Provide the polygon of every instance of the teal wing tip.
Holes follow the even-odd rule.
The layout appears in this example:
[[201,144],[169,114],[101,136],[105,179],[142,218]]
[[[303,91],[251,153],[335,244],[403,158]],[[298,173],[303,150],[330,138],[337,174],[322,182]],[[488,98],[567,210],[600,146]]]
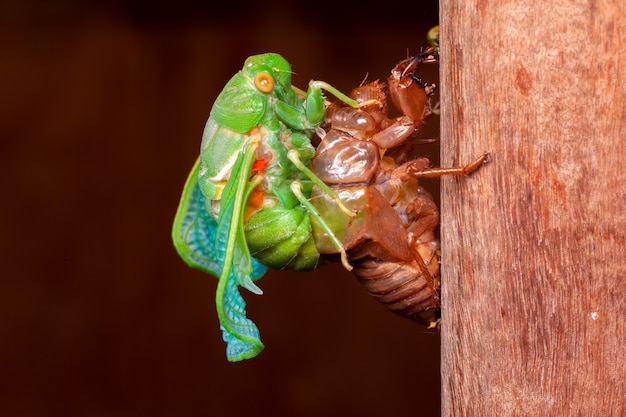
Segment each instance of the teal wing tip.
[[247,359],[251,359],[255,357],[264,349],[264,345],[261,343],[251,346],[245,350],[239,349],[233,349],[227,348],[227,358],[229,362],[239,362]]
[[[263,350],[264,346],[261,340],[259,331],[256,325],[253,321],[246,317],[245,302],[239,291],[239,287],[233,272],[231,270],[231,274],[224,280],[220,279],[216,296],[216,302],[222,335],[224,341],[227,345],[226,350],[226,355],[229,361],[233,362],[252,358],[256,356]],[[219,290],[220,285],[224,285],[223,292]]]
[[226,329],[222,326],[220,326],[222,331],[224,341],[227,343],[226,354],[228,361],[232,362],[236,362],[256,357],[265,347],[258,336],[258,331],[254,325],[254,330],[251,335],[234,334]]

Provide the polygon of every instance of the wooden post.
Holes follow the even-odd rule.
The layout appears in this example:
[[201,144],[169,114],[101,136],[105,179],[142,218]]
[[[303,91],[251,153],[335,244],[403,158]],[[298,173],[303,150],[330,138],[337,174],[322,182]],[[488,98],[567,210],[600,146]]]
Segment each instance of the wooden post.
[[491,152],[491,162],[468,178],[449,177],[442,180],[442,416],[626,416],[626,91],[626,3],[622,0],[560,0],[539,3],[529,0],[452,0],[441,3],[441,77],[442,167],[468,162],[486,150]]

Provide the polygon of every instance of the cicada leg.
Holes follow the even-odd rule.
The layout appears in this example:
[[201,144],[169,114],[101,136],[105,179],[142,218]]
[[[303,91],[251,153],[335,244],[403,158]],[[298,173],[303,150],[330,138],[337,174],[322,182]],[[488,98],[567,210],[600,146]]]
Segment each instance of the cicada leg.
[[430,284],[434,291],[436,291],[436,284],[435,279],[431,273],[422,256],[417,249],[416,244],[416,236],[409,232],[409,247],[413,254],[413,258],[417,264],[423,275],[426,281]]
[[320,225],[328,234],[330,238],[340,253],[342,265],[349,271],[353,269],[348,260],[345,248],[341,242],[339,241],[330,227],[317,210],[309,201],[305,195],[301,192],[301,185],[299,181],[294,181],[291,185],[291,190],[302,205],[306,208],[309,213]]
[[359,102],[356,100],[341,92],[331,85],[326,82],[322,81],[311,81],[309,85],[309,89],[316,89],[328,91],[341,101],[349,106],[354,108],[358,108],[374,104],[382,105],[379,100],[375,99],[368,100],[364,102]]
[[321,188],[324,192],[336,201],[340,209],[346,214],[351,217],[353,217],[357,214],[352,210],[348,209],[341,201],[333,190],[326,184],[314,173],[307,167],[304,164],[300,159],[297,151],[292,148],[287,155],[289,160],[308,178],[316,185]]
[[410,175],[415,178],[434,178],[449,175],[467,175],[475,171],[489,161],[490,155],[489,153],[485,153],[469,164],[457,167],[439,168],[432,168],[411,170]]
[[[359,102],[345,94],[340,91],[328,83],[323,81],[311,81],[308,88],[315,90],[324,90],[329,92],[332,94],[342,102],[354,108],[358,108],[369,105],[375,104],[382,105],[380,101],[376,99],[371,99],[364,102]],[[292,88],[297,95],[302,98],[305,98],[311,94],[310,92],[308,93],[293,85]],[[325,101],[325,108],[331,104],[329,101]]]

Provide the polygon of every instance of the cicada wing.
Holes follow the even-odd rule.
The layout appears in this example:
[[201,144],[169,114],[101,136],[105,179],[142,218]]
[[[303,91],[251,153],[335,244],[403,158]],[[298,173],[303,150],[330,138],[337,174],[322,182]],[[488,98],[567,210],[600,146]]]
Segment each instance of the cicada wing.
[[[201,161],[198,159],[190,173],[186,182],[173,225],[172,236],[175,248],[182,259],[191,267],[200,269],[217,277],[221,276],[226,242],[216,241],[217,236],[218,222],[210,215],[205,198],[198,184],[198,175]],[[256,259],[251,257],[252,271],[250,275],[253,281],[265,275],[267,268]]]
[[[262,277],[268,268],[248,254],[247,260],[245,254],[247,247],[244,236],[242,241],[243,232],[229,241],[230,232],[237,193],[223,202],[220,219],[216,221],[209,213],[206,200],[198,185],[199,161],[197,161],[187,180],[175,219],[172,234],[175,248],[183,260],[192,267],[201,269],[220,278],[216,296],[218,314],[223,332],[223,338],[227,344],[227,356],[230,362],[255,357],[263,348],[256,325],[246,317],[245,302],[238,289],[239,282],[247,282],[249,287],[256,292],[261,292],[251,281]],[[233,174],[232,179],[234,184],[239,176]]]
[[188,177],[183,192],[175,218],[172,233],[174,245],[179,255],[189,266],[203,270],[218,277],[221,273],[220,257],[224,257],[220,253],[223,249],[214,245],[217,223],[209,214],[207,210],[205,197],[202,193],[198,184],[198,177],[200,162],[198,158]]
[[258,329],[254,323],[246,317],[245,302],[239,291],[240,285],[259,295],[262,291],[253,283],[252,279],[254,268],[251,255],[246,242],[244,231],[244,207],[250,192],[249,178],[252,165],[254,161],[254,146],[247,146],[239,154],[221,197],[216,240],[227,249],[224,254],[223,270],[219,280],[216,296],[216,303],[224,340],[227,344],[227,358],[231,361],[236,361],[251,358],[257,355],[263,348]]
[[236,280],[231,273],[228,279],[219,281],[224,283],[223,291],[218,291],[216,295],[216,301],[218,308],[218,313],[223,340],[227,343],[226,350],[226,355],[228,360],[232,362],[253,358],[259,354],[264,348],[264,346],[260,339],[260,334],[258,329],[254,322],[246,317],[245,301],[241,295]]
[[[253,283],[253,279],[258,279],[254,275],[254,263],[259,261],[251,256],[246,240],[244,224],[244,209],[248,197],[251,191],[249,183],[250,172],[254,161],[254,147],[249,145],[244,147],[244,151],[239,153],[228,180],[221,195],[219,216],[217,222],[217,233],[216,240],[218,245],[228,249],[226,255],[231,254],[230,258],[226,256],[224,261],[229,263],[238,284],[256,294],[262,294],[261,289]],[[225,268],[230,266],[224,265]]]

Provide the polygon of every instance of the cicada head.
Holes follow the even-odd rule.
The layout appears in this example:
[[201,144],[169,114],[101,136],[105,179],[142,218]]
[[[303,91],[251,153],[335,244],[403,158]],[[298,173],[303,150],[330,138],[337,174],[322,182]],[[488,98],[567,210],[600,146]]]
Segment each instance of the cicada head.
[[256,88],[263,93],[274,94],[283,101],[291,102],[294,95],[291,85],[291,66],[282,56],[276,53],[264,53],[266,54],[255,55],[248,58],[243,67],[243,71],[254,83]]
[[[276,53],[267,53],[249,57],[245,62],[241,71],[234,75],[224,88],[216,100],[211,111],[211,117],[220,127],[224,127],[244,135],[257,125],[267,115],[269,96],[277,97],[279,101],[295,104],[296,98],[291,86],[291,68],[287,61]],[[230,146],[229,153],[234,148],[238,151],[240,146],[234,147]]]

